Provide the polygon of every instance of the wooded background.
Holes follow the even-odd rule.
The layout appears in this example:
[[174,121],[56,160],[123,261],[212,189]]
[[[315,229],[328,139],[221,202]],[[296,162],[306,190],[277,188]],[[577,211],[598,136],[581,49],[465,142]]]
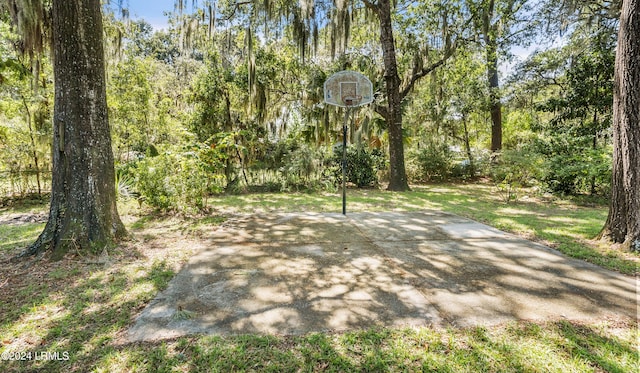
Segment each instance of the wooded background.
[[[351,68],[368,76],[374,84],[375,102],[356,111],[348,136],[348,181],[360,187],[384,184],[393,190],[407,190],[408,183],[485,178],[507,193],[506,199],[517,198],[517,189],[531,186],[542,192],[609,196],[611,192],[614,65],[622,2],[593,0],[562,2],[522,0],[442,1],[280,1],[176,1],[173,11],[167,12],[168,29],[154,30],[145,20],[131,20],[126,0],[106,2],[103,7],[108,112],[116,168],[118,197],[133,198],[161,209],[190,210],[206,207],[207,197],[220,192],[312,190],[334,190],[339,181],[342,110],[322,103],[322,86],[326,78],[337,71]],[[54,83],[48,45],[51,1],[7,0],[0,14],[0,166],[2,195],[41,193],[50,188],[53,93]],[[513,53],[525,49],[532,52],[525,60]]]

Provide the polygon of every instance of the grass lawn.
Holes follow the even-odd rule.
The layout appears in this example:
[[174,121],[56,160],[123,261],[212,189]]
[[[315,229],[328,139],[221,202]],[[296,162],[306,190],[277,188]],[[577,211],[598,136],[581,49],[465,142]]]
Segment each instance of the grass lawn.
[[[14,222],[15,209],[0,209],[0,336],[0,372],[122,372],[272,371],[276,372],[327,371],[545,372],[636,372],[638,367],[638,325],[626,322],[605,319],[587,325],[561,321],[541,323],[514,322],[494,327],[397,329],[378,328],[344,333],[317,333],[301,336],[194,336],[154,343],[127,343],[124,334],[136,315],[169,281],[193,252],[200,230],[222,223],[225,215],[234,212],[277,211],[341,211],[341,200],[338,194],[259,194],[218,197],[210,200],[214,215],[185,218],[153,215],[138,216],[137,208],[123,206],[125,220],[137,238],[101,260],[76,256],[57,262],[31,260],[17,264],[5,261],[22,246],[35,239],[44,224],[26,221]],[[519,203],[504,204],[488,184],[415,186],[410,193],[392,193],[374,190],[349,190],[348,211],[404,210],[437,209],[456,213],[550,244],[564,252],[625,273],[637,273],[637,256],[603,248],[588,240],[598,233],[606,217],[606,206],[584,206],[565,200],[522,199]]]

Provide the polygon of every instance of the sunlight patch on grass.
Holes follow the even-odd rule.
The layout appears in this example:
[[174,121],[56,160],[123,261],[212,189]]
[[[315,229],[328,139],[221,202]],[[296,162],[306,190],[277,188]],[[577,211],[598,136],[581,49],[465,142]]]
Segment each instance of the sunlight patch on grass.
[[0,224],[0,251],[15,249],[16,247],[23,248],[35,241],[38,236],[42,231],[44,227],[45,223],[25,223],[23,224]]
[[158,290],[151,280],[147,282],[139,283],[132,286],[127,289],[127,292],[119,294],[112,299],[112,304],[116,305],[137,300],[142,296],[153,294]]
[[71,315],[70,309],[68,310],[59,302],[53,301],[48,298],[40,302],[35,303],[29,307],[25,307],[19,319],[10,324],[3,324],[0,328],[0,335],[2,335],[2,342],[5,346],[6,351],[23,351],[37,346],[44,341],[50,329],[58,323]]
[[535,230],[530,228],[531,227],[527,225],[510,218],[499,218],[495,220],[493,224],[496,228],[516,233],[525,235],[530,236],[535,234]]
[[549,227],[542,230],[541,232],[552,237],[559,237],[563,236],[565,237],[569,237],[576,240],[584,239],[585,238],[582,234],[574,232],[574,231],[567,228],[563,226],[559,227]]
[[527,210],[521,208],[509,207],[504,207],[496,210],[496,213],[500,215],[517,216],[527,216],[544,217],[544,215],[537,211],[533,211]]
[[551,217],[546,217],[547,220],[559,223],[565,224],[571,227],[571,226],[582,225],[587,223],[587,221],[583,219],[580,219],[576,217],[562,216],[549,216]]

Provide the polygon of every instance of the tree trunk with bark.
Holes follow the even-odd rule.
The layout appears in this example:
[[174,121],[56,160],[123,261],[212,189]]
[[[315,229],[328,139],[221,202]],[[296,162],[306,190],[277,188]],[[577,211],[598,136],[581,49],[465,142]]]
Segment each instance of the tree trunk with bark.
[[495,12],[495,2],[491,0],[484,9],[482,15],[482,28],[485,44],[485,48],[490,100],[490,110],[492,126],[491,127],[491,151],[495,153],[501,151],[502,147],[502,115],[501,98],[499,90],[498,61],[498,24],[492,24],[492,19]]
[[620,243],[629,250],[640,251],[640,37],[640,0],[623,0],[621,13],[616,56],[614,90],[613,115],[613,143],[614,147],[613,162],[612,193],[608,217],[600,236],[616,243]]
[[488,46],[487,57],[487,70],[490,94],[490,109],[492,126],[491,124],[491,152],[500,152],[502,148],[502,111],[501,98],[499,90],[499,83],[496,45]]
[[401,82],[398,73],[392,24],[390,0],[380,0],[377,5],[380,24],[380,40],[382,48],[385,71],[385,78],[388,106],[384,117],[388,127],[389,141],[390,171],[390,182],[387,190],[398,191],[405,191],[409,190],[405,167],[402,121],[402,97],[400,89]]
[[420,63],[415,64],[410,78],[407,83],[402,86],[398,71],[391,13],[391,5],[390,0],[380,0],[374,3],[368,0],[363,0],[364,4],[377,15],[380,23],[380,42],[382,49],[385,72],[384,76],[386,88],[387,105],[375,105],[375,111],[385,119],[389,136],[390,178],[388,190],[395,191],[410,191],[405,168],[402,117],[402,101],[411,91],[418,81],[443,65],[454,53],[457,46],[455,42],[452,43],[449,35],[444,35],[445,43],[443,54],[441,58],[427,66]]
[[470,134],[468,128],[467,119],[467,115],[463,112],[462,117],[464,135],[463,140],[467,157],[469,161],[469,170],[472,177],[475,175],[475,164],[470,144]]
[[53,259],[60,259],[68,252],[91,254],[100,253],[127,234],[119,217],[116,206],[115,175],[110,133],[107,113],[101,6],[100,0],[54,0],[52,10],[52,26],[55,91],[52,156],[53,166],[51,203],[48,222],[40,236],[22,255],[36,254],[50,251]]

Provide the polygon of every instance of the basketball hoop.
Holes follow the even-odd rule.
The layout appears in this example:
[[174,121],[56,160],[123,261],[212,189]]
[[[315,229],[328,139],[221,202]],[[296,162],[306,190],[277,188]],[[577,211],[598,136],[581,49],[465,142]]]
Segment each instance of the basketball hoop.
[[353,71],[342,71],[334,74],[325,81],[324,86],[324,102],[328,104],[340,107],[348,107],[353,108],[368,104],[373,101],[373,86],[370,80],[365,76],[360,73]]
[[353,71],[342,71],[334,74],[325,81],[324,86],[324,102],[330,105],[346,108],[343,126],[342,169],[342,214],[346,216],[346,168],[347,164],[346,157],[346,151],[347,127],[349,115],[358,107],[373,102],[373,86],[370,80],[365,76],[360,73]]

